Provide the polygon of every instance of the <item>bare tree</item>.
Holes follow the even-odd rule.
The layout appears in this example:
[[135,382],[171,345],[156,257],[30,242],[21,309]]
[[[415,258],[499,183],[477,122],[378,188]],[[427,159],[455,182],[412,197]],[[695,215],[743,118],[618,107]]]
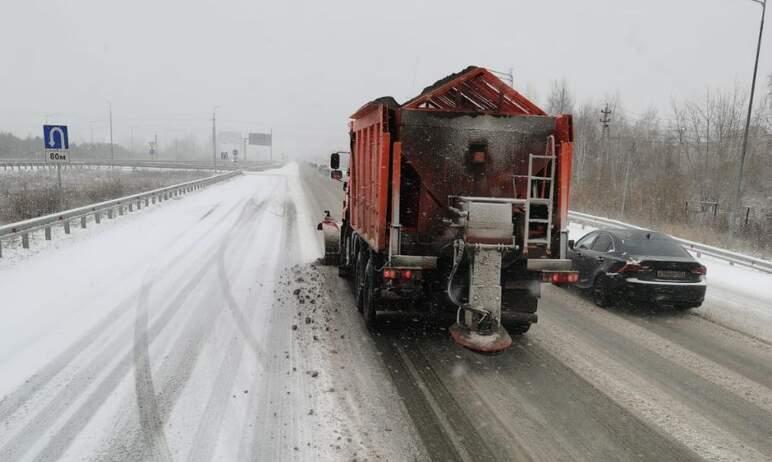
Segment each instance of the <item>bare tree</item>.
[[551,88],[547,103],[547,113],[554,114],[563,113],[565,114],[573,112],[574,106],[574,100],[565,78],[564,78],[559,81],[552,81]]

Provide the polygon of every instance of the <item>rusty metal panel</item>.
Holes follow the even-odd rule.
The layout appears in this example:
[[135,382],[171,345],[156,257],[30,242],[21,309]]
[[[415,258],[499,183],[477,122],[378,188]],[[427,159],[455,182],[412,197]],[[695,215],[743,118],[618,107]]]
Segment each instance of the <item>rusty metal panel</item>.
[[369,244],[375,250],[383,250],[386,244],[389,179],[389,170],[391,138],[385,126],[387,108],[382,105],[373,105],[359,111],[351,125],[355,140],[352,153],[353,165],[352,176],[354,181],[350,189],[351,199],[351,208],[350,213],[352,226]]
[[[462,195],[486,197],[525,198],[526,183],[518,184],[514,181],[514,175],[528,175],[528,155],[545,153],[547,137],[555,132],[555,118],[543,116],[506,116],[481,114],[477,115],[413,110],[401,110],[400,139],[402,143],[402,156],[416,171],[420,177],[420,188],[418,230],[419,234],[436,233],[443,229],[441,209],[447,204],[449,195]],[[474,150],[484,150],[484,162],[474,162]]]
[[564,115],[559,117],[556,122],[556,137],[558,145],[557,153],[558,159],[558,180],[556,185],[557,189],[557,210],[556,219],[557,229],[561,229],[568,221],[570,186],[572,175],[573,141],[573,127],[571,115]]
[[389,158],[391,143],[390,134],[381,128],[382,132],[380,138],[380,142],[378,159],[377,202],[375,244],[375,248],[380,250],[386,248],[387,221],[389,181]]

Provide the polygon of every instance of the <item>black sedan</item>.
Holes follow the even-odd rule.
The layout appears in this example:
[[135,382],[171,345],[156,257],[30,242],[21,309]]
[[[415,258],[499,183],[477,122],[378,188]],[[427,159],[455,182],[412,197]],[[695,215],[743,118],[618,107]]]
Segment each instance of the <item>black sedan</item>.
[[670,306],[679,309],[687,309],[700,306],[704,300],[706,289],[705,278],[706,268],[696,260],[675,240],[664,234],[646,230],[605,229],[590,232],[575,243],[569,241],[569,254],[579,275],[578,287],[590,290],[594,301],[599,306],[604,307],[623,301]]

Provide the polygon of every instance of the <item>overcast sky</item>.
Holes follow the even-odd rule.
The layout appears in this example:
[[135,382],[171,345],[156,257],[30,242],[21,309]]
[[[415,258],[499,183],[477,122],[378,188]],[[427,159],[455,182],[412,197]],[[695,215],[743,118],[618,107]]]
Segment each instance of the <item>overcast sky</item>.
[[[667,111],[671,99],[705,94],[705,89],[750,84],[761,6],[750,0],[613,0],[389,1],[131,0],[2,0],[0,27],[0,130],[23,135],[39,135],[43,121],[69,123],[74,141],[88,141],[93,127],[95,141],[107,139],[107,100],[112,102],[115,140],[128,146],[133,129],[135,145],[144,144],[157,130],[162,144],[171,137],[193,134],[203,143],[211,134],[211,111],[217,106],[218,129],[244,131],[274,130],[276,152],[302,158],[346,147],[347,117],[363,103],[378,96],[392,95],[402,102],[442,76],[472,64],[500,70],[514,69],[515,87],[543,104],[551,80],[565,78],[579,101],[600,101],[617,93],[632,115],[653,107]],[[766,76],[772,73],[772,27],[761,46],[760,82],[766,89]]]

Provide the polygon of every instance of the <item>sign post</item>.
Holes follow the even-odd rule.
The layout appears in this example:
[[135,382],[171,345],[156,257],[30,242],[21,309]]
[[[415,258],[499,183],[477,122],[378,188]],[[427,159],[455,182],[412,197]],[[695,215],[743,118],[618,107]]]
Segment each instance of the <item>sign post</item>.
[[60,191],[62,190],[61,169],[61,164],[69,161],[68,150],[69,150],[68,129],[66,125],[44,125],[43,130],[44,134],[43,138],[46,162],[54,162],[57,167],[57,172],[58,186]]

